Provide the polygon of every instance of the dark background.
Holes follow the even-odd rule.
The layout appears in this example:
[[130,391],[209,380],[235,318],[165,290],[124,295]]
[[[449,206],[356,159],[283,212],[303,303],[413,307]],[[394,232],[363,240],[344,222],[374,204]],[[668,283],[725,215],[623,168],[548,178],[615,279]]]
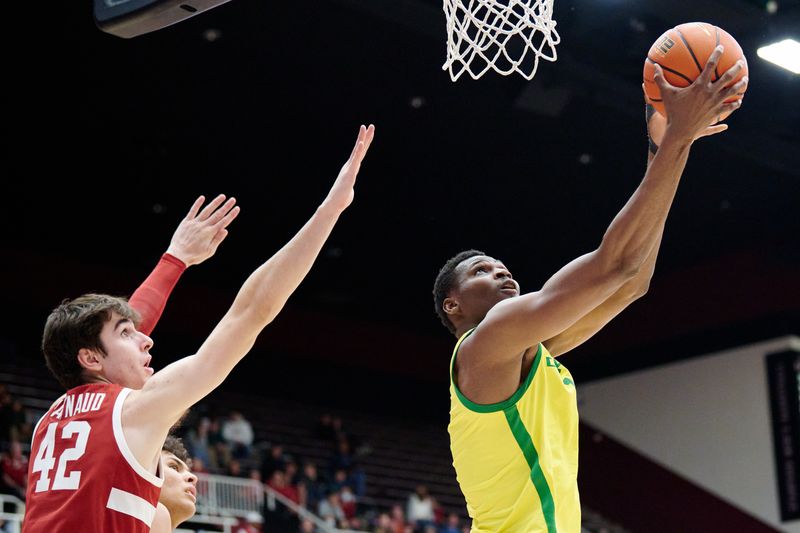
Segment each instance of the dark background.
[[330,0],[315,2],[236,0],[171,27],[127,41],[102,32],[93,24],[91,1],[28,7],[36,12],[9,22],[16,38],[7,59],[7,238],[1,244],[6,315],[0,332],[8,353],[33,365],[43,365],[37,342],[48,311],[62,299],[90,291],[130,294],[166,248],[175,226],[198,194],[236,196],[243,210],[215,258],[186,272],[155,334],[155,367],[195,350],[228,306],[245,277],[293,235],[321,201],[350,150],[360,123],[376,123],[377,135],[360,174],[354,204],[342,218],[308,278],[224,387],[381,410],[411,401],[438,403],[418,416],[446,417],[447,362],[453,341],[434,315],[430,290],[440,264],[460,250],[475,247],[503,260],[526,290],[535,290],[564,263],[592,249],[644,174],[647,148],[641,85],[643,58],[654,40],[673,25],[701,20],[723,27],[739,41],[748,59],[751,79],[742,109],[729,118],[729,132],[696,142],[671,214],[650,293],[585,345],[564,357],[578,383],[756,340],[798,333],[800,322],[800,156],[800,77],[756,57],[756,47],[800,34],[800,1],[782,1],[773,15],[757,0],[679,2],[555,0],[555,17],[562,40],[557,63],[542,63],[533,81],[489,73],[477,82],[465,76],[455,83],[440,68],[445,59],[445,20],[440,3],[426,0]]

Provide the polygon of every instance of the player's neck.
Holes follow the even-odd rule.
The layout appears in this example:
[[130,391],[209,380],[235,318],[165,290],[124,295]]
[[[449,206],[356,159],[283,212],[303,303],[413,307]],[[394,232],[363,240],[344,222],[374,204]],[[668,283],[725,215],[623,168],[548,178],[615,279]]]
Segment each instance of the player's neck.
[[466,333],[471,329],[475,328],[479,323],[469,323],[467,324],[462,324],[456,327],[455,336],[459,339]]
[[81,385],[98,384],[111,384],[112,382],[105,377],[99,374],[93,374],[84,376],[84,381]]

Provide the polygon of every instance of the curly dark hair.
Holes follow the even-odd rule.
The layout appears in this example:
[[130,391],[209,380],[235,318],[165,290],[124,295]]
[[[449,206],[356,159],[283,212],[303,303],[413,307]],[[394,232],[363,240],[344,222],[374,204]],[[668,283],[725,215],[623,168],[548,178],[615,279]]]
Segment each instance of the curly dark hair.
[[68,390],[83,384],[83,368],[76,359],[80,349],[84,348],[96,350],[106,356],[106,351],[100,339],[100,334],[104,324],[110,320],[113,311],[137,324],[140,319],[139,314],[130,306],[125,298],[99,294],[87,294],[71,300],[67,299],[51,312],[46,322],[42,339],[42,350],[48,367],[57,380]]
[[433,288],[433,295],[435,307],[435,311],[442,323],[450,332],[455,334],[455,328],[447,315],[443,309],[443,303],[456,282],[455,268],[463,261],[473,256],[486,255],[481,251],[470,249],[459,253],[449,259],[440,270],[436,278]]
[[191,458],[181,439],[172,435],[168,435],[162,447],[162,451],[170,453],[185,463],[189,467],[191,468]]

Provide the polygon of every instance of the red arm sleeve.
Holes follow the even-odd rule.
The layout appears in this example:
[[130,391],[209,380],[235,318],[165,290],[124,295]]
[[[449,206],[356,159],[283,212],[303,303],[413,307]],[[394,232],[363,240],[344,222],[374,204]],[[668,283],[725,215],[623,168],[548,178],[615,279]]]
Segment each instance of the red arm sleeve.
[[149,336],[158,322],[165,307],[167,301],[172,291],[186,267],[183,262],[170,254],[164,253],[153,271],[140,287],[134,292],[129,301],[130,305],[141,315],[141,322],[137,329]]

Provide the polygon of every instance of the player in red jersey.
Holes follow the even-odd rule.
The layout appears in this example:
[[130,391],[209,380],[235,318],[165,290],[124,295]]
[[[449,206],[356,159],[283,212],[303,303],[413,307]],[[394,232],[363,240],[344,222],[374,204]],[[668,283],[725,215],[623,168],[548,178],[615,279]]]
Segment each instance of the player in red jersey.
[[[309,270],[340,215],[353,202],[355,178],[374,135],[374,127],[361,127],[356,144],[324,201],[297,235],[247,279],[227,313],[195,355],[179,360],[156,373],[150,368],[152,340],[136,328],[137,314],[125,300],[103,295],[86,295],[62,304],[52,312],[46,324],[42,342],[47,364],[68,392],[52,406],[38,425],[34,435],[24,531],[71,532],[123,531],[136,533],[150,531],[163,478],[160,468],[160,450],[169,430],[185,410],[216,388],[250,349],[263,328],[273,320]],[[220,215],[221,224],[231,212]]]
[[[130,304],[140,319],[137,324],[139,331],[149,334],[158,322],[167,300],[178,280],[187,267],[201,263],[212,256],[228,234],[227,227],[238,215],[240,209],[235,206],[235,199],[226,200],[224,195],[219,195],[201,211],[205,198],[198,197],[173,234],[170,244],[153,271],[131,297]],[[48,498],[44,485],[50,486],[51,471],[54,467],[56,451],[54,445],[57,433],[75,435],[73,455],[79,453],[82,447],[87,454],[88,435],[81,437],[88,427],[94,429],[92,443],[98,442],[98,426],[102,433],[106,433],[107,450],[115,450],[114,442],[110,442],[109,436],[113,435],[113,421],[109,420],[98,425],[98,414],[107,402],[105,392],[62,396],[48,411],[50,422],[37,424],[32,449],[36,456],[29,469],[28,476],[36,472],[40,474],[36,487],[28,492],[28,511],[26,515],[25,530],[34,530],[41,501],[44,502],[45,513],[55,502],[43,500],[39,493]],[[87,475],[83,470],[77,475],[65,473],[69,464],[65,462],[63,471],[56,470],[51,489],[57,491],[58,499],[66,503],[74,492],[70,487]],[[51,429],[52,421],[64,418],[67,413],[76,422],[87,422],[89,426],[80,423],[66,424],[60,429],[57,424]],[[90,413],[96,407],[95,413],[81,420],[81,413]],[[69,461],[69,455],[63,454],[63,461]],[[123,526],[125,518],[114,523]],[[65,505],[75,505],[74,501]]]

